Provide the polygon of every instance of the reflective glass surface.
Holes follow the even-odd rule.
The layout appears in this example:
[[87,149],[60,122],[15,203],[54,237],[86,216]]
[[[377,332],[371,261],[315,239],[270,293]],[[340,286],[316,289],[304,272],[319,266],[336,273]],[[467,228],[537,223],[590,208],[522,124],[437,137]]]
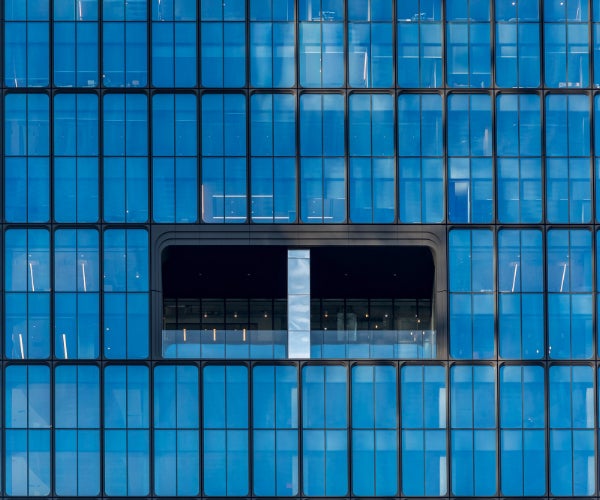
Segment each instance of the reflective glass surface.
[[[0,359],[0,498],[248,497],[349,498],[598,498],[600,339],[600,0],[5,0],[0,3],[0,320],[3,342]],[[195,258],[181,263],[181,275],[170,277],[169,248],[190,247]],[[342,248],[390,250],[391,258],[347,258]],[[270,247],[301,256],[277,266]],[[431,274],[408,250],[423,249]],[[216,249],[209,258],[194,250],[205,245]],[[282,284],[281,291],[261,295],[262,289]],[[320,267],[313,256],[331,250]],[[212,272],[211,287],[200,284]]]

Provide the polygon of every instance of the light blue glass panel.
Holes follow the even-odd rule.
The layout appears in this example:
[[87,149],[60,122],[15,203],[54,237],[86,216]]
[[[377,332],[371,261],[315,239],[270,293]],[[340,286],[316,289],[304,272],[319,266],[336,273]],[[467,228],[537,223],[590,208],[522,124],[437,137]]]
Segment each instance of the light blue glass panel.
[[357,88],[373,88],[382,87],[387,88],[393,86],[393,60],[392,27],[390,23],[375,22],[363,23],[353,23],[348,23],[348,70],[350,86]]
[[[38,2],[39,6],[30,9],[27,17],[36,22],[14,22],[18,19],[25,21],[25,15],[20,15],[13,19],[8,18],[4,26],[4,82],[7,87],[41,87],[49,85],[49,24],[45,22],[48,18],[48,4],[44,2]],[[34,11],[39,9],[39,18]]]
[[5,4],[5,20],[43,20],[49,18],[50,6],[46,3],[42,2],[38,2],[35,0],[7,0]]
[[[350,153],[353,157],[350,162],[350,217],[353,222],[392,222],[394,218],[395,163],[392,158],[394,149],[393,140],[393,102],[391,96],[381,95],[354,94],[350,96],[349,109]],[[389,159],[375,158],[390,155]]]
[[[301,96],[300,105],[300,147],[303,158],[301,162],[301,205],[302,221],[312,223],[328,223],[343,222],[345,218],[345,163],[342,157],[344,150],[344,98],[337,94],[326,95],[306,94]],[[311,156],[340,156],[331,158],[305,158]]]
[[475,0],[453,0],[448,3],[446,15],[448,20],[458,20],[469,19],[475,21],[480,21],[489,20],[490,16],[490,5],[486,2],[479,2]]
[[[295,24],[291,23],[251,22],[250,27],[250,80],[253,87],[289,87],[295,84]],[[261,17],[265,14],[256,6],[257,13],[257,17]],[[293,5],[290,13],[293,19]],[[278,6],[284,2],[278,1]]]
[[505,358],[530,359],[541,359],[544,354],[543,334],[544,330],[543,261],[542,236],[539,231],[529,230],[501,230],[498,234],[498,271],[499,303],[498,319],[500,355]]
[[393,158],[352,158],[350,162],[350,220],[354,223],[389,223],[394,221],[395,165]]
[[399,86],[411,88],[431,88],[443,86],[442,53],[442,25],[441,20],[442,2],[438,0],[408,0],[397,4],[397,82]]
[[507,21],[511,20],[526,21],[538,21],[540,17],[540,8],[539,1],[525,2],[520,4],[511,0],[497,0],[495,3],[495,15],[497,20]]
[[242,496],[248,494],[248,375],[247,368],[242,366],[208,366],[203,369],[204,427],[204,489],[206,494],[219,496],[230,495]]
[[[593,85],[597,88],[600,84],[600,24],[597,22],[592,23],[592,33],[593,39],[592,43],[593,53],[593,64],[594,78]],[[595,6],[593,10],[595,15],[597,16],[598,6]],[[595,21],[598,21],[596,18]]]
[[[507,19],[506,14],[504,19],[496,23],[496,85],[507,88],[520,87],[537,87],[540,83],[540,25],[536,22],[532,22],[528,19],[518,19],[514,16]],[[518,6],[519,12],[524,11],[529,7]],[[505,9],[496,2],[496,10]],[[535,6],[537,1],[527,2]],[[513,2],[504,2],[509,5]]]
[[[341,87],[344,82],[344,24],[337,22],[329,22],[329,11],[324,11],[323,16],[324,22],[300,22],[299,27],[299,61],[300,83],[303,87]],[[310,13],[312,21],[319,21],[319,17],[315,16],[314,11]]]
[[251,98],[251,152],[253,157],[251,163],[251,189],[252,193],[251,206],[252,218],[254,222],[269,223],[293,222],[296,217],[296,165],[294,156],[296,151],[295,140],[296,123],[295,116],[295,97],[287,94],[254,94]]
[[496,433],[494,429],[496,425],[495,406],[495,375],[494,368],[490,366],[453,366],[451,370],[451,423],[453,430],[451,434],[451,472],[453,493],[459,495],[492,495],[496,489]]
[[452,94],[448,101],[448,153],[451,157],[448,162],[448,189],[449,217],[452,222],[491,222],[493,211],[493,187],[492,164],[488,159],[466,157],[490,157],[492,145],[491,128],[491,104],[488,95],[472,95]]
[[251,209],[252,220],[256,223],[287,223],[296,221],[296,165],[295,158],[288,158],[278,157],[276,158],[253,158],[251,164],[251,188],[252,192]]
[[252,20],[293,21],[295,16],[295,8],[293,0],[250,0],[250,13],[249,17]]
[[493,167],[491,159],[477,158],[453,158],[448,160],[448,215],[451,222],[461,222],[482,223],[491,221],[493,216]]
[[500,372],[500,402],[501,436],[501,462],[502,492],[507,495],[528,495],[532,496],[543,495],[546,489],[546,459],[544,429],[545,425],[544,406],[544,369],[540,366],[502,366]]
[[298,493],[298,430],[297,371],[294,366],[256,366],[253,370],[253,394],[254,452],[253,460],[254,466],[254,492],[258,495],[292,496]]
[[492,125],[491,102],[490,97],[485,94],[451,94],[448,98],[448,156],[492,156],[492,136],[491,129]]
[[[539,158],[500,158],[497,163],[499,200],[498,205],[498,216],[500,220],[507,222],[538,222],[541,217],[541,162]],[[523,96],[501,95],[498,100],[497,115],[497,125],[498,129],[497,140],[498,154],[504,156],[519,156],[540,155],[539,100],[532,96]],[[518,127],[519,135],[515,136],[511,131]]]
[[301,196],[301,207],[302,221],[309,223],[340,223],[346,220],[346,211],[345,188],[346,184],[344,158],[339,158],[317,158],[303,159],[300,166],[301,170],[300,188]]
[[108,222],[146,222],[148,215],[148,162],[146,158],[105,158],[103,163],[104,183],[104,219]]
[[[186,22],[190,20],[185,18],[185,22],[152,22],[152,86],[157,87],[193,87],[197,80],[196,73],[197,69],[196,36],[197,27],[195,22]],[[187,4],[194,5],[192,1]],[[167,4],[173,2],[163,2]],[[195,21],[195,17],[191,18]]]
[[[474,88],[489,87],[491,83],[490,40],[490,26],[488,22],[464,22],[465,18],[459,15],[460,21],[448,22],[446,26],[447,74],[448,84],[453,87],[469,87]],[[487,4],[483,1],[482,5]]]
[[148,214],[148,146],[147,129],[148,125],[147,108],[147,97],[136,94],[106,94],[104,98],[104,122],[103,137],[104,141],[103,184],[104,220],[108,222],[146,222]]
[[397,474],[397,423],[396,419],[397,409],[397,395],[396,372],[393,366],[357,366],[352,368],[352,387],[351,391],[352,405],[352,461],[353,465],[352,490],[357,495],[377,496],[394,495],[398,489]]
[[496,99],[496,139],[497,155],[504,157],[529,156],[537,157],[541,155],[541,121],[540,100],[538,96],[533,94],[500,94]]
[[112,359],[127,358],[145,358],[148,354],[149,309],[148,284],[148,236],[145,230],[126,230],[115,229],[105,231],[104,236],[104,331],[104,350],[105,356]]
[[173,496],[181,495],[192,496],[199,492],[199,431],[198,369],[192,366],[157,366],[154,370],[154,435],[154,489],[158,494]]
[[246,37],[245,22],[202,22],[201,27],[201,47],[202,83],[203,87],[241,87],[245,85],[246,79],[245,69],[246,65],[246,51],[245,47]]
[[202,100],[202,123],[206,125],[202,129],[202,150],[204,156],[246,156],[246,107],[245,96],[238,94],[204,94]]
[[414,366],[404,366],[401,373],[402,415],[402,481],[404,494],[414,496],[434,496],[446,494],[448,482],[446,468],[447,457],[446,442],[446,419],[445,408],[447,403],[446,376],[444,368],[437,366],[418,367]]
[[492,232],[483,230],[452,230],[449,237],[450,317],[450,342],[452,356],[460,358],[486,358],[492,356],[494,349],[494,304],[492,292],[494,288],[493,269],[489,264],[493,259],[493,252]]
[[302,156],[344,156],[344,118],[345,108],[343,95],[337,94],[303,94],[300,99],[300,151]]
[[590,366],[552,366],[549,373],[550,411],[550,489],[552,494],[569,496],[574,495],[590,495],[595,489],[595,480],[594,433],[592,429],[594,425],[594,405],[593,372]]
[[583,230],[564,230],[554,229],[548,232],[547,243],[548,249],[547,262],[549,318],[549,353],[552,358],[581,359],[589,358],[592,354],[592,311],[593,307],[591,294],[592,286],[591,259],[591,233]]
[[98,196],[98,159],[91,157],[98,154],[98,98],[93,94],[57,94],[54,100],[54,152],[57,157],[54,163],[54,196],[55,219],[62,222],[95,222],[98,218],[99,201]]
[[591,168],[590,161],[584,158],[576,159],[572,158],[568,159],[546,159],[547,185],[547,217],[550,222],[561,223],[573,222],[578,223],[585,223],[590,221],[591,215]]
[[55,421],[55,472],[56,490],[62,495],[74,495],[89,496],[98,495],[100,488],[100,438],[98,429],[100,422],[99,372],[96,366],[62,366],[55,369],[55,403],[54,407]]
[[54,85],[60,87],[93,87],[99,85],[98,74],[98,27],[97,22],[81,22],[83,18],[77,17],[78,21],[62,21],[54,23],[54,79]]
[[104,440],[105,444],[104,455],[104,487],[107,495],[124,495],[145,496],[149,490],[149,404],[148,369],[144,366],[107,366],[104,371]]
[[397,491],[398,487],[397,466],[397,430],[353,430],[352,435],[353,442],[352,457],[353,466],[352,483],[352,489],[354,494],[362,496],[393,496]]
[[146,24],[141,22],[133,22],[129,20],[129,22],[103,22],[103,85],[107,87],[143,87],[147,85],[147,32]]
[[401,94],[398,98],[398,152],[400,156],[426,156],[439,157],[443,155],[442,99],[438,94]]
[[[165,21],[170,20],[182,20],[187,21],[196,19],[197,13],[197,7],[196,2],[188,0],[152,0],[151,4],[152,12],[152,19],[155,20]],[[208,2],[203,2],[203,9],[205,3],[210,3]],[[218,8],[221,7],[217,4]]]
[[153,97],[154,111],[154,123],[159,124],[153,128],[153,217],[156,222],[195,222],[197,218],[197,169],[195,156],[197,152],[196,127],[196,101],[194,96],[182,94],[176,95],[160,94]]
[[564,1],[556,0],[545,2],[543,13],[546,21],[587,21],[589,16],[587,2],[583,2],[579,0],[568,0]]
[[27,230],[14,229],[6,232],[5,241],[5,288],[8,292],[5,297],[5,305],[7,313],[5,319],[5,340],[6,356],[13,359],[42,358],[48,357],[50,350],[50,289],[49,234],[46,230],[36,229]]
[[55,298],[55,355],[60,358],[95,358],[99,354],[99,244],[97,230],[59,230],[55,232],[55,258],[54,265],[55,279],[54,284],[56,293]]
[[[548,22],[544,23],[544,52],[545,82],[547,87],[566,88],[581,88],[589,85],[589,68],[590,50],[588,41],[589,35],[588,23],[580,22],[583,12],[579,9],[580,14],[576,14],[565,22],[564,18],[557,20],[563,22]],[[578,2],[569,1],[570,5]],[[585,1],[577,3],[584,5]],[[558,2],[546,2],[552,4]]]
[[402,222],[427,223],[443,222],[444,217],[444,166],[441,158],[400,158],[399,163],[399,217]]
[[540,222],[542,215],[542,163],[540,158],[498,158],[497,163],[498,215],[498,219],[503,222],[528,223]]
[[49,163],[49,100],[46,94],[8,94],[5,100],[5,155],[5,215],[6,220],[10,222],[47,222],[49,217],[49,178],[50,174]]
[[195,96],[186,94],[158,94],[153,97],[153,120],[155,124],[153,128],[153,156],[195,156],[197,151],[196,130],[196,101]]
[[146,156],[148,152],[148,140],[147,135],[148,121],[147,110],[148,106],[146,96],[139,94],[105,94],[103,100],[104,111],[103,118],[103,128],[104,154],[111,157],[116,156]]
[[63,157],[54,159],[54,215],[57,222],[95,222],[98,218],[99,205],[98,192],[99,188],[98,169],[98,159],[87,157]]
[[[399,213],[401,222],[441,222],[444,217],[444,167],[440,157],[443,153],[442,102],[438,95],[401,94],[398,99],[398,134],[399,174]],[[409,158],[420,156],[425,158]]]
[[7,430],[5,439],[6,443],[6,494],[13,496],[46,496],[50,494],[50,487],[51,481],[50,470],[50,430],[36,430]]
[[330,21],[340,21],[344,19],[345,12],[343,0],[300,0],[298,7],[300,20],[319,21],[319,20]]
[[348,488],[347,467],[347,419],[346,410],[347,406],[346,369],[340,366],[307,366],[302,370],[303,384],[303,451],[304,494],[311,495],[342,496],[347,494]]
[[50,474],[50,371],[46,366],[25,365],[17,366],[13,365],[6,368],[5,377],[5,406],[6,410],[5,423],[7,429],[5,433],[6,444],[5,451],[5,482],[7,494],[13,496],[45,496],[49,494],[51,481]]
[[349,142],[350,156],[393,156],[394,150],[393,138],[394,113],[392,96],[385,94],[352,94],[349,99]]
[[146,496],[149,492],[149,467],[150,447],[148,430],[104,430],[104,486],[105,494],[111,496]]
[[143,21],[147,19],[148,11],[148,2],[145,0],[105,0],[102,4],[103,21],[121,21],[125,20],[132,21]]
[[48,366],[36,365],[10,365],[5,372],[5,382],[6,386],[5,401],[6,414],[5,421],[6,428],[18,429],[35,428],[50,428],[50,374]]
[[55,0],[53,4],[54,6],[54,20],[76,20],[80,21],[87,20],[98,20],[98,4],[97,0]]
[[401,373],[401,387],[402,399],[401,412],[403,428],[446,428],[446,417],[444,408],[446,403],[446,392],[445,371],[443,367],[435,366],[420,367],[416,366],[404,366]]

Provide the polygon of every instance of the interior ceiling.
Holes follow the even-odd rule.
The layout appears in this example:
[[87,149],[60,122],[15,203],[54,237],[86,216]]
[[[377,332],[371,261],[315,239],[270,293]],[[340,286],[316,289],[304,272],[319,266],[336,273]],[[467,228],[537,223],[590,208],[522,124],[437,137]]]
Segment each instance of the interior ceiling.
[[162,252],[162,274],[163,296],[170,298],[190,298],[194,297],[215,298],[285,298],[287,294],[287,248],[274,246],[170,246]]
[[[278,246],[171,246],[164,250],[162,257],[162,273],[163,295],[168,298],[285,298],[287,294],[287,248]],[[315,298],[431,298],[433,293],[434,265],[431,251],[425,247],[399,247],[353,246],[349,247],[315,247],[311,249],[311,295]]]
[[427,247],[371,247],[324,247],[311,249],[311,292],[313,296],[327,298],[432,298],[434,271],[433,255]]

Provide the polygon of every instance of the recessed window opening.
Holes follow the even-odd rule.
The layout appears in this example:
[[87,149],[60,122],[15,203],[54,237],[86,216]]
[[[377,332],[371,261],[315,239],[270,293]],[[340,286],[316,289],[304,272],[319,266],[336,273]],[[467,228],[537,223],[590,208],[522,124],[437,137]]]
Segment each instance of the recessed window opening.
[[424,247],[325,247],[311,249],[311,357],[335,358],[433,358],[436,354],[436,341],[434,320],[433,287],[435,270],[431,251]]
[[285,358],[287,342],[287,249],[283,247],[268,246],[173,246],[163,250],[162,261],[163,307],[162,328],[162,356],[168,358]]

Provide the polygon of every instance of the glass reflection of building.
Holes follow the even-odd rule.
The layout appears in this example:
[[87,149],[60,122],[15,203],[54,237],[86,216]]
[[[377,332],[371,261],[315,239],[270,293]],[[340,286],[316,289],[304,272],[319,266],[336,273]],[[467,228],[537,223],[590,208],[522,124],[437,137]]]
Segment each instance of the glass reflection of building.
[[600,173],[600,0],[5,0],[0,7],[1,236],[3,345],[0,497],[418,497],[598,497],[598,236]]

